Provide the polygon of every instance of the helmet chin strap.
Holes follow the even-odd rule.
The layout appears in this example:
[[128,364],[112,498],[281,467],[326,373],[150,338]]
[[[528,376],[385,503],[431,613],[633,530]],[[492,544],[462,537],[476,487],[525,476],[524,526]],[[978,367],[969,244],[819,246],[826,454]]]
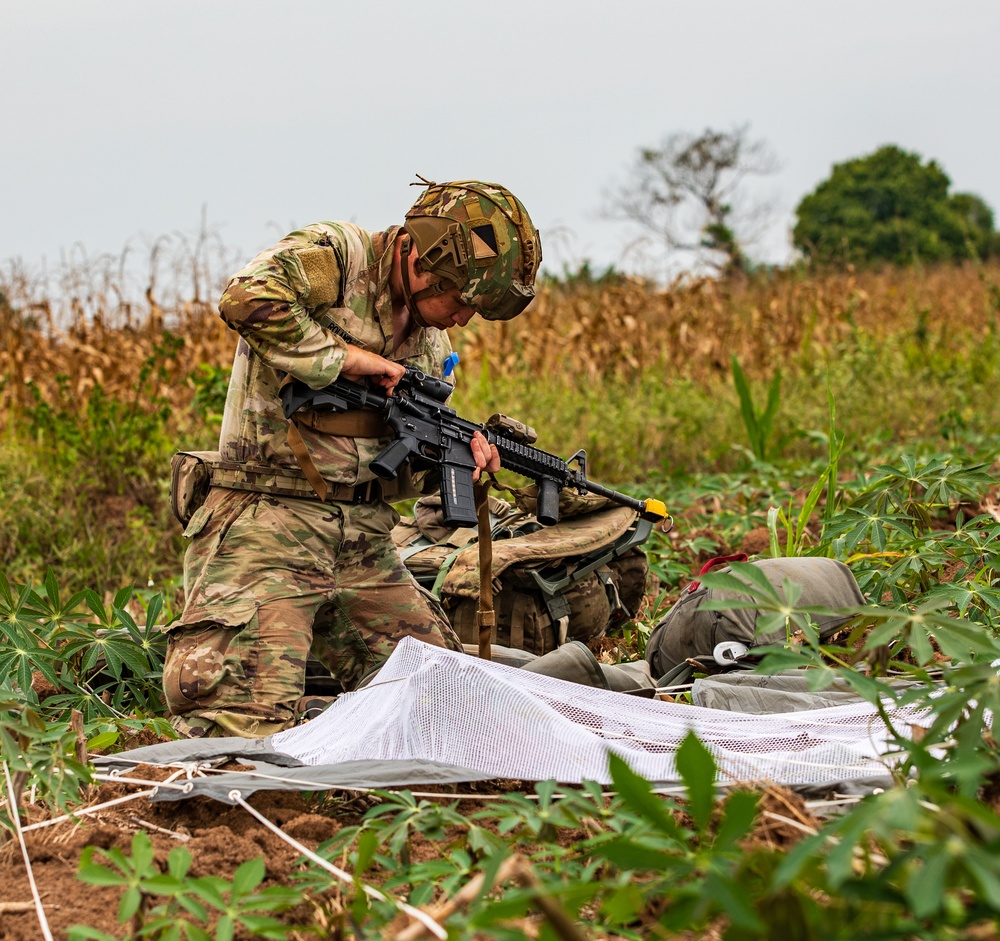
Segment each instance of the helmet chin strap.
[[421,299],[442,294],[447,290],[441,279],[415,293],[411,291],[409,271],[410,266],[409,257],[412,246],[412,241],[409,235],[404,233],[401,245],[401,277],[405,302],[410,315],[419,326],[425,329],[431,327],[420,314],[417,303]]

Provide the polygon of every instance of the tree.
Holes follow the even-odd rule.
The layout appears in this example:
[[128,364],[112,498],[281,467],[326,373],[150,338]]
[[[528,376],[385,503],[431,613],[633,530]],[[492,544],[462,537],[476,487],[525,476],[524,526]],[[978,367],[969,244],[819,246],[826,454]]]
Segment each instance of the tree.
[[748,176],[774,173],[778,164],[765,142],[749,140],[747,125],[726,132],[707,129],[698,136],[681,132],[668,135],[657,149],[640,148],[627,181],[612,196],[606,216],[628,220],[661,243],[669,255],[686,253],[699,263],[721,272],[745,270],[748,263],[744,248],[756,236],[761,220],[770,213],[770,206],[760,201],[749,203],[740,189]]
[[923,163],[919,155],[888,144],[872,153],[834,166],[830,177],[802,200],[796,210],[797,219],[792,241],[808,257],[822,263],[868,263],[880,261],[904,265],[916,261],[937,261],[968,257],[986,257],[995,245],[993,212],[979,196],[963,193],[949,194],[950,179],[934,160]]

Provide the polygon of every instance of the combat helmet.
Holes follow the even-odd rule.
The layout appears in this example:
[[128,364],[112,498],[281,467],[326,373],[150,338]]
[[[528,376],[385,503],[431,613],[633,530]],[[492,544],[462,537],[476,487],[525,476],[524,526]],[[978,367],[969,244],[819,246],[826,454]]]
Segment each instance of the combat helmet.
[[457,287],[464,302],[488,320],[509,321],[525,309],[534,296],[534,281],[542,258],[540,237],[522,203],[507,189],[496,184],[470,180],[437,184],[431,181],[405,216],[404,229],[408,236],[403,245],[404,254],[416,250],[418,269],[438,275],[438,282],[412,295],[409,290],[408,265],[403,264],[404,284],[408,300],[418,300]]

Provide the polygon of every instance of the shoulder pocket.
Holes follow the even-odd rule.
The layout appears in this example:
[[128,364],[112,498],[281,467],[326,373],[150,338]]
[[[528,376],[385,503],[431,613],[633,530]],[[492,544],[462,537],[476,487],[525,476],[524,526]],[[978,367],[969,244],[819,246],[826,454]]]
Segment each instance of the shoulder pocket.
[[327,245],[316,245],[298,251],[297,255],[309,287],[306,302],[310,308],[335,304],[341,293],[342,272],[334,249]]

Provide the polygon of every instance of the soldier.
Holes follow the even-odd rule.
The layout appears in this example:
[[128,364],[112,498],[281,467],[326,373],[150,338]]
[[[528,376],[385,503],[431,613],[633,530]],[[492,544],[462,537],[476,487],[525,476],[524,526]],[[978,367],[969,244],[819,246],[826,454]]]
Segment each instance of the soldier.
[[[460,652],[461,644],[436,600],[418,586],[401,561],[390,534],[399,516],[389,504],[437,488],[434,471],[404,473],[390,485],[375,478],[368,465],[391,439],[375,413],[295,413],[294,423],[284,419],[279,390],[285,375],[319,390],[340,376],[373,380],[391,392],[408,364],[437,377],[450,350],[447,328],[466,325],[476,312],[488,320],[511,320],[531,302],[541,254],[540,239],[523,205],[505,187],[476,181],[428,184],[401,226],[373,233],[349,223],[317,223],[295,232],[259,255],[231,279],[218,305],[222,318],[240,334],[220,434],[221,465],[213,469],[213,488],[184,531],[190,542],[184,565],[185,609],[171,628],[162,684],[175,729],[188,736],[227,735],[258,737],[291,727],[313,703],[303,697],[307,656],[318,658],[347,691],[355,688],[387,658],[404,635]],[[472,444],[478,470],[499,470],[497,451],[480,434]]]

